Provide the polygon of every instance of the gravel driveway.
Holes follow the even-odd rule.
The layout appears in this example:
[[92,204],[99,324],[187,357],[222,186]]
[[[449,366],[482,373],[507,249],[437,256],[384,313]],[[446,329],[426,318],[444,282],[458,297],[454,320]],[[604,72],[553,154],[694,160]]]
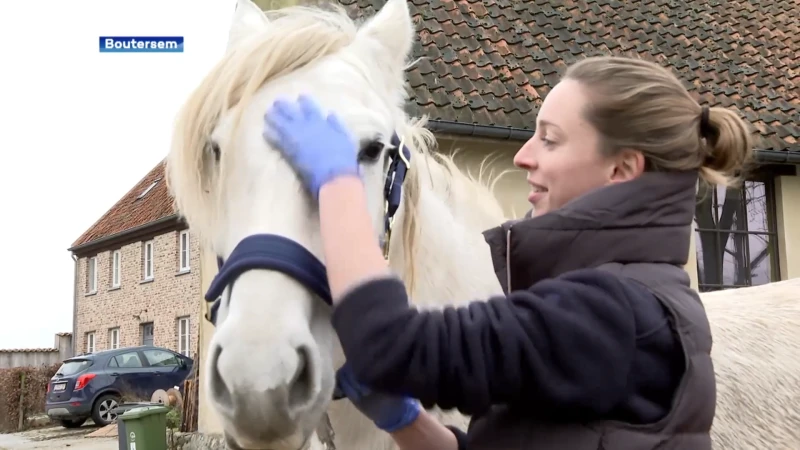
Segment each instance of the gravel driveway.
[[43,428],[8,434],[0,434],[0,450],[17,450],[42,449],[55,450],[59,449],[68,450],[118,450],[117,438],[95,437],[87,438],[86,435],[98,429],[98,427],[90,423],[78,429],[66,429],[60,426]]

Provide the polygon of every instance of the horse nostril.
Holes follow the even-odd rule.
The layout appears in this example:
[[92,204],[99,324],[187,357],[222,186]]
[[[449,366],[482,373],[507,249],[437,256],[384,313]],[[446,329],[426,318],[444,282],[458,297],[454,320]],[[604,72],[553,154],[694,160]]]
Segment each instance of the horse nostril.
[[210,384],[212,395],[219,404],[232,408],[233,404],[230,391],[224,381],[219,370],[218,363],[223,349],[218,345],[214,345],[211,349],[209,363],[209,369]]
[[302,346],[297,349],[298,359],[298,364],[294,375],[290,383],[289,398],[289,405],[301,407],[305,405],[313,395],[313,390],[314,386],[313,379],[313,370],[311,352],[308,347]]

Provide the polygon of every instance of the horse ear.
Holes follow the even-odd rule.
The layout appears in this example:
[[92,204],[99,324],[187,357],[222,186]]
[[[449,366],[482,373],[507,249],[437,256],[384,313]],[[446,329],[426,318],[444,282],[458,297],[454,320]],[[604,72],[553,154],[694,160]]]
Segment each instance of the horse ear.
[[388,0],[380,11],[363,25],[359,32],[363,36],[367,36],[379,42],[386,50],[392,58],[403,64],[411,51],[415,34],[415,29],[406,0]]
[[269,23],[269,21],[263,11],[251,0],[237,0],[232,25],[229,34],[227,50],[229,50],[247,38],[265,29]]

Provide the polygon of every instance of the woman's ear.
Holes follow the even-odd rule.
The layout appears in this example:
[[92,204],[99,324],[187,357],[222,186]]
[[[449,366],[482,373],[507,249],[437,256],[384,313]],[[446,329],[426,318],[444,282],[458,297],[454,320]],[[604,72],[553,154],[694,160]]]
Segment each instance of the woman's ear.
[[645,158],[641,151],[630,149],[623,149],[615,158],[614,168],[611,179],[612,182],[620,182],[629,181],[638,177],[644,172],[645,166]]

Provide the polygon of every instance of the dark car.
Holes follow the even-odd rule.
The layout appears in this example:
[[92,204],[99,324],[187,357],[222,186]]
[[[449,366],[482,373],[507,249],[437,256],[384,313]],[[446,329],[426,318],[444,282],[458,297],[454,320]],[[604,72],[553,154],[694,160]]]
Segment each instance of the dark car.
[[90,416],[97,425],[106,425],[112,422],[116,416],[111,411],[117,407],[122,397],[149,400],[155,390],[179,387],[192,371],[193,360],[180,354],[164,348],[149,346],[142,346],[109,350],[76,356],[65,360],[48,385],[45,409],[50,418],[58,421],[66,428],[80,427]]

